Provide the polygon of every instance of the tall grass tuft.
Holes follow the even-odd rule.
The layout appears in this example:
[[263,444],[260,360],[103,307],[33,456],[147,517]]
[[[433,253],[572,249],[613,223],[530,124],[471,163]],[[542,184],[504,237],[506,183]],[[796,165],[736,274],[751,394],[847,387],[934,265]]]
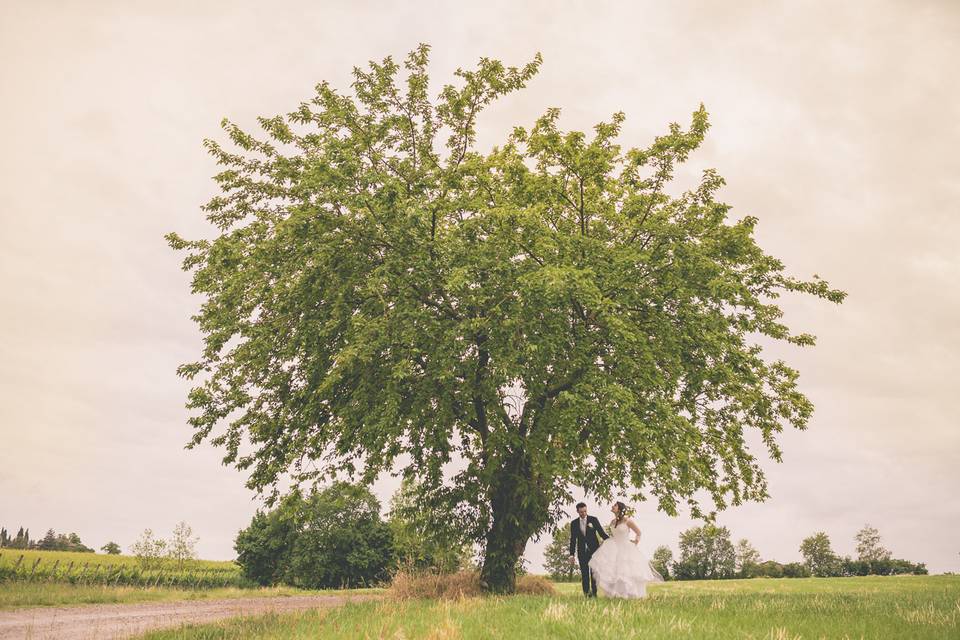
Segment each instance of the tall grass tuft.
[[[434,599],[453,600],[476,597],[485,595],[480,585],[479,573],[471,571],[444,574],[430,573],[417,573],[401,571],[394,576],[387,592],[388,598],[396,600],[419,599]],[[541,576],[525,575],[517,578],[517,593],[527,595],[556,595],[556,591],[550,581]]]

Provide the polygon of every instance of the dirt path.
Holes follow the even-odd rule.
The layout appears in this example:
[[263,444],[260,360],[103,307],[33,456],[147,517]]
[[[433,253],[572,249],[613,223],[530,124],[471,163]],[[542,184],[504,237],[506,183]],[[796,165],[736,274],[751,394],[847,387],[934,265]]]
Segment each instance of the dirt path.
[[261,614],[271,612],[285,612],[336,606],[349,601],[368,600],[376,596],[357,595],[353,596],[315,596],[271,597],[162,602],[154,603],[88,605],[65,607],[38,607],[0,612],[0,640],[92,640],[128,638],[155,629],[178,626],[187,623],[204,623],[232,617]]

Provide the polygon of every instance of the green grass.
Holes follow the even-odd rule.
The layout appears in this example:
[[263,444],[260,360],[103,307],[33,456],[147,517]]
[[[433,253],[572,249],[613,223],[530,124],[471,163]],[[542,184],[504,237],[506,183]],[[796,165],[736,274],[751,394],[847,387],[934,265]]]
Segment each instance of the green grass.
[[0,583],[0,610],[33,606],[54,606],[109,603],[129,603],[162,601],[260,597],[277,597],[358,593],[378,594],[383,591],[375,589],[325,591],[311,591],[285,587],[251,589],[227,588],[192,590],[169,588],[141,588],[125,586],[77,585],[58,583],[18,582]]
[[767,579],[665,583],[651,587],[647,600],[583,599],[577,584],[558,584],[558,597],[524,596],[439,602],[425,601],[351,603],[335,609],[231,620],[216,624],[185,627],[148,634],[149,640],[302,639],[322,637],[326,640],[366,638],[443,639],[517,638],[530,639],[601,639],[752,638],[758,640],[788,640],[831,638],[960,638],[960,576],[899,576],[825,579]]

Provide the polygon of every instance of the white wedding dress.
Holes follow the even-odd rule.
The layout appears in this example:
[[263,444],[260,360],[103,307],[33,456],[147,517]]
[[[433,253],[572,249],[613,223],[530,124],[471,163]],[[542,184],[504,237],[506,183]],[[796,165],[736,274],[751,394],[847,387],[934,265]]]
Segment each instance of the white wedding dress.
[[664,579],[651,565],[646,557],[630,539],[630,529],[625,521],[618,526],[611,528],[610,536],[593,554],[588,563],[598,587],[608,596],[626,598],[642,598],[646,596],[646,585],[650,582],[660,582]]

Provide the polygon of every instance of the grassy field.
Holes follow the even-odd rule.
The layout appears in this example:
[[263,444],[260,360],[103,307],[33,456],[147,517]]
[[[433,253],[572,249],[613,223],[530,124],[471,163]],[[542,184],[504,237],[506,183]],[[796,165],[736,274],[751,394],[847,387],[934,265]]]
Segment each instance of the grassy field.
[[827,638],[864,639],[960,638],[960,576],[898,576],[820,579],[766,579],[668,583],[651,587],[647,600],[583,599],[576,584],[558,585],[559,596],[523,596],[452,601],[389,601],[352,603],[336,609],[232,620],[214,625],[189,626],[145,635],[149,640],[276,639],[323,639],[391,638],[440,640],[493,638],[542,639],[603,639],[750,638],[758,640],[794,640]]

